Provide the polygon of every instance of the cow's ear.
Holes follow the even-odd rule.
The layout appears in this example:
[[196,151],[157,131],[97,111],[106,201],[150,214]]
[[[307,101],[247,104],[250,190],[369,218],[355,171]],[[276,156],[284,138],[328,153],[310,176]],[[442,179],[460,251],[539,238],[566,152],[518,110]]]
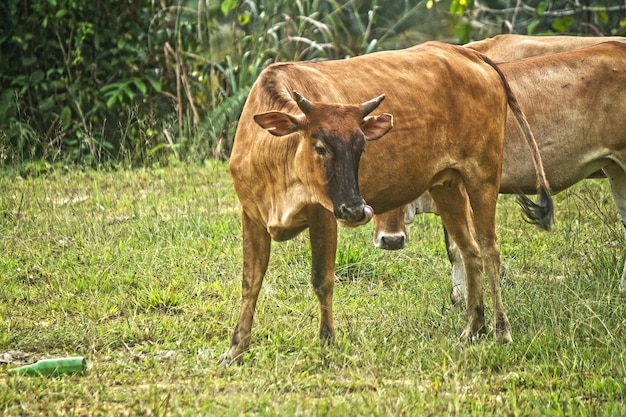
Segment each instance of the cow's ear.
[[362,123],[361,128],[365,136],[366,140],[371,141],[376,140],[380,138],[388,132],[393,126],[393,115],[386,113],[376,116],[369,116],[364,118]]
[[299,118],[283,112],[273,111],[270,112],[254,115],[253,118],[258,125],[267,130],[271,134],[275,136],[282,136],[299,131],[303,123]]

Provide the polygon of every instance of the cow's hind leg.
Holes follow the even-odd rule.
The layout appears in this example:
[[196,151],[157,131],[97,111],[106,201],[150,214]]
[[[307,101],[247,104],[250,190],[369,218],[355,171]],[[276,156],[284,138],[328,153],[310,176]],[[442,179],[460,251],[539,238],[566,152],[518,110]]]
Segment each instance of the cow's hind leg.
[[255,309],[259,293],[268,264],[270,254],[271,242],[270,236],[261,225],[251,220],[244,212],[242,217],[243,235],[243,264],[242,297],[238,321],[233,334],[229,348],[220,360],[221,366],[227,366],[232,362],[243,363],[243,355],[248,348],[250,343],[252,323]]
[[501,269],[500,255],[496,243],[495,218],[499,184],[488,183],[487,178],[494,178],[490,176],[485,177],[481,180],[476,175],[471,178],[479,180],[473,182],[473,185],[467,185],[467,190],[474,216],[474,222],[476,234],[483,258],[485,272],[488,277],[493,307],[492,324],[496,340],[500,342],[507,343],[512,341],[511,328],[502,299],[500,283]]
[[[614,200],[623,225],[626,233],[626,174],[623,167],[618,165],[615,161],[602,168],[609,180]],[[622,296],[626,296],[626,263],[622,269],[622,274],[619,286],[619,291]]]
[[[465,278],[465,273],[460,250],[453,239],[449,237],[447,230],[443,227],[445,241],[448,258],[451,264],[451,287],[450,300],[453,306],[458,307],[465,305],[467,293]],[[500,262],[500,282],[506,275],[506,271],[504,266]]]
[[312,206],[307,209],[312,257],[312,285],[319,302],[320,310],[320,321],[319,336],[322,343],[334,341],[335,333],[333,319],[332,303],[334,287],[334,274],[337,244],[337,223],[332,213],[321,206]]
[[475,236],[472,212],[467,194],[459,178],[455,180],[447,182],[443,185],[439,185],[431,188],[430,192],[436,203],[442,220],[451,237],[456,241],[462,254],[462,258],[466,273],[467,297],[467,313],[468,323],[461,336],[461,340],[470,340],[486,332],[484,314],[483,281],[483,263],[479,246]]
[[464,268],[461,253],[456,243],[449,235],[447,228],[443,227],[444,236],[447,254],[451,265],[451,286],[450,301],[455,306],[462,306],[466,301],[467,292],[466,287],[465,271]]

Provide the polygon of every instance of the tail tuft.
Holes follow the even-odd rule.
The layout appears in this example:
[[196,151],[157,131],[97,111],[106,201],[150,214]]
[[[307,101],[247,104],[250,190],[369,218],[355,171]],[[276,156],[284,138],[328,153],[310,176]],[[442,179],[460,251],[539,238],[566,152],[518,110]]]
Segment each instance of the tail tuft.
[[526,221],[539,227],[545,230],[550,230],[554,215],[553,202],[551,195],[547,188],[541,187],[539,191],[539,199],[538,203],[535,203],[524,194],[518,193],[517,200],[523,210],[526,217],[527,217]]

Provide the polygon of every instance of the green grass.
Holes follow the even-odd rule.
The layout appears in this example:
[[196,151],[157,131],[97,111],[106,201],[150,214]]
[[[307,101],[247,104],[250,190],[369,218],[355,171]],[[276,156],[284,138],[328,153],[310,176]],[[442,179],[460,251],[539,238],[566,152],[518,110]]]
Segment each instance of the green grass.
[[[309,251],[306,233],[289,242],[275,244],[255,317],[252,346],[244,365],[220,369],[217,359],[228,347],[239,304],[242,259],[239,208],[225,164],[211,161],[202,167],[181,164],[169,168],[114,172],[52,172],[33,178],[0,177],[0,354],[17,350],[16,359],[0,366],[0,415],[359,415],[388,416],[494,415],[583,416],[625,415],[626,377],[626,305],[617,292],[624,256],[624,237],[606,183],[593,179],[555,197],[557,222],[553,232],[543,234],[524,222],[512,196],[501,196],[498,211],[499,239],[507,273],[502,295],[513,327],[514,344],[498,346],[490,337],[469,345],[457,341],[466,321],[464,311],[448,308],[449,270],[438,219],[431,215],[419,216],[410,228],[410,243],[404,251],[388,252],[373,249],[371,225],[340,231],[335,299],[336,346],[320,347],[317,339],[318,305],[309,283]],[[89,362],[86,375],[49,378],[8,376],[5,369],[42,358],[83,354]]]

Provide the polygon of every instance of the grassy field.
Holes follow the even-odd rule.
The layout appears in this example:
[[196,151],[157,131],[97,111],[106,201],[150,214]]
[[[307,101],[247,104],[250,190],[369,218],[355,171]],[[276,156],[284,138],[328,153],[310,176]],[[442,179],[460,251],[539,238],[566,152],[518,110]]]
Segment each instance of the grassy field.
[[[116,172],[70,171],[23,179],[5,173],[0,179],[0,415],[194,415],[436,416],[447,415],[626,416],[626,337],[626,301],[619,297],[618,285],[624,258],[624,236],[605,181],[591,180],[555,197],[557,222],[552,233],[539,232],[522,220],[521,212],[510,195],[501,197],[498,210],[499,241],[507,272],[502,291],[513,329],[514,344],[496,345],[490,337],[470,345],[457,342],[465,323],[465,312],[449,308],[449,269],[438,219],[431,215],[419,216],[409,229],[410,243],[404,251],[384,252],[372,247],[372,226],[340,230],[335,307],[338,344],[320,348],[317,337],[318,306],[309,284],[309,251],[306,233],[289,242],[276,243],[257,309],[251,349],[243,366],[218,367],[219,356],[227,349],[239,305],[242,256],[239,209],[225,163],[209,162],[204,166],[185,166]],[[6,369],[43,358],[84,355],[89,365],[85,375],[56,377],[10,377]]]

